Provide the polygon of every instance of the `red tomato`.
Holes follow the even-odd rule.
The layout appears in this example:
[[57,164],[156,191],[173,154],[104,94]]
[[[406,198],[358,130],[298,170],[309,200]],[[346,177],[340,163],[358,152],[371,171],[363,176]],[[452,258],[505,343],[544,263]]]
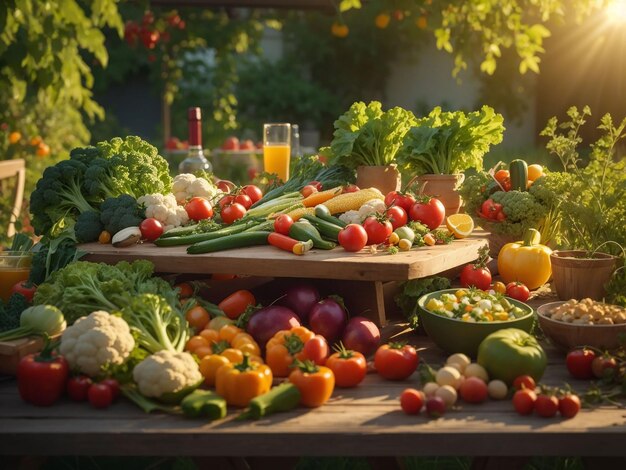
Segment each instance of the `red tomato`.
[[364,355],[359,352],[345,349],[341,349],[337,352],[332,354],[326,362],[326,366],[332,370],[335,376],[336,386],[348,388],[357,386],[365,377],[367,370],[367,363]]
[[194,293],[194,289],[193,288],[189,283],[184,282],[176,285],[175,286],[179,291],[179,298],[183,299],[191,297]]
[[426,410],[429,417],[434,418],[438,418],[444,415],[446,410],[446,404],[442,398],[438,396],[431,396],[426,401]]
[[338,241],[340,244],[346,251],[355,252],[359,251],[366,246],[368,239],[368,235],[363,226],[356,224],[349,224],[341,230],[338,235]]
[[467,377],[462,383],[459,390],[460,395],[463,400],[468,403],[482,403],[488,398],[488,388],[485,382],[481,379],[477,377]]
[[263,197],[263,193],[260,188],[254,185],[245,185],[247,186],[243,186],[242,191],[251,199],[253,204],[259,201]]
[[242,315],[248,307],[256,304],[256,300],[253,294],[247,290],[238,290],[225,298],[217,305],[226,315],[229,319],[235,319]]
[[224,206],[226,206],[231,204],[236,201],[235,200],[235,196],[231,195],[226,195],[220,199],[218,203],[220,207],[220,210],[224,208]]
[[614,357],[606,355],[602,355],[597,357],[593,359],[591,366],[593,375],[598,378],[612,377],[615,373],[618,367],[617,363]]
[[234,203],[224,206],[221,212],[221,217],[224,223],[229,225],[238,220],[242,218],[247,212],[244,206],[238,203]]
[[549,418],[555,416],[559,408],[559,400],[555,396],[542,394],[537,397],[535,404],[535,410],[539,416]]
[[239,146],[239,150],[255,150],[255,145],[253,141],[249,139],[242,141]]
[[288,214],[282,214],[276,218],[274,222],[274,231],[281,234],[289,236],[289,228],[293,225],[294,221]]
[[342,193],[351,193],[359,191],[360,189],[357,185],[351,184],[344,186],[342,190]]
[[371,216],[364,219],[363,226],[367,234],[367,245],[375,245],[384,243],[393,231],[393,225],[387,220],[380,220],[373,216]]
[[572,376],[577,379],[592,379],[594,376],[592,366],[593,361],[596,357],[596,353],[592,350],[582,348],[584,349],[576,349],[571,351],[567,354],[566,361],[567,369]]
[[488,268],[478,267],[472,264],[468,264],[461,270],[460,281],[462,286],[465,287],[474,286],[485,291],[490,289],[492,278],[491,274]]
[[92,383],[92,380],[88,376],[80,375],[69,378],[66,387],[67,394],[71,400],[80,402],[81,401],[87,401],[87,396],[88,390]]
[[408,213],[413,205],[416,201],[412,195],[408,193],[404,193],[397,191],[390,191],[385,197],[384,201],[386,206],[390,207],[394,205],[401,207]]
[[532,376],[526,375],[516,377],[513,383],[513,387],[518,390],[526,389],[535,391],[536,386],[535,381]]
[[419,361],[418,354],[414,347],[403,343],[390,343],[379,347],[375,354],[374,363],[376,369],[379,375],[388,380],[403,380],[409,377],[416,369]]
[[314,186],[318,191],[322,191],[323,187],[322,183],[316,180],[313,180],[306,185],[309,186]]
[[502,206],[496,203],[491,199],[486,199],[488,200],[484,201],[481,207],[481,212],[483,217],[496,220],[498,212],[501,212]]
[[500,170],[495,173],[495,178],[505,191],[510,191],[511,189],[511,185],[510,174],[508,170]]
[[442,224],[445,218],[445,207],[437,198],[431,198],[426,202],[417,202],[410,207],[409,216],[411,220],[420,222],[427,226],[432,230],[434,230]]
[[506,287],[506,295],[511,298],[515,299],[522,302],[526,302],[530,296],[530,292],[527,286],[520,282],[509,282]]
[[301,189],[301,193],[304,198],[308,197],[313,194],[318,192],[317,188],[315,186],[311,185],[306,185]]
[[33,297],[37,289],[37,286],[33,284],[26,280],[19,282],[12,286],[11,290],[11,294],[18,293],[25,297],[28,302],[32,304]]
[[517,390],[513,396],[512,402],[516,411],[521,415],[527,415],[531,414],[534,408],[537,397],[536,393],[534,391],[527,389]]
[[581,404],[580,400],[578,396],[573,394],[569,394],[559,399],[559,411],[562,416],[567,419],[572,418],[577,415],[581,408]]
[[88,398],[91,405],[96,408],[106,408],[112,404],[113,400],[113,392],[110,386],[100,383],[95,383],[90,386],[88,390]]
[[113,396],[113,400],[114,400],[119,397],[120,393],[120,385],[118,381],[116,379],[112,378],[106,378],[100,382],[101,384],[109,386],[112,392]]
[[318,365],[325,365],[328,356],[329,350],[328,344],[326,340],[322,335],[316,335],[304,344],[303,351],[303,357],[314,362]]
[[406,225],[408,219],[406,211],[402,207],[398,206],[392,206],[386,210],[385,215],[390,221],[392,225],[393,231],[399,227]]
[[213,210],[208,200],[204,198],[200,197],[194,197],[185,205],[185,209],[188,214],[190,219],[197,221],[207,219],[213,216]]
[[222,145],[222,149],[225,150],[238,150],[240,149],[240,145],[239,140],[236,136],[231,136],[227,138],[226,139]]
[[251,207],[253,203],[251,199],[248,195],[244,194],[239,194],[234,198],[234,202],[240,204],[247,210]]
[[143,238],[149,241],[153,241],[159,238],[163,233],[163,227],[162,223],[158,220],[154,218],[147,218],[141,222],[140,227],[139,226]]
[[412,388],[407,388],[401,393],[400,398],[400,404],[403,411],[407,414],[418,414],[423,407],[426,400],[426,398],[423,392]]
[[216,182],[216,184],[217,188],[224,193],[229,193],[235,189],[236,185],[232,182],[228,180],[220,180]]

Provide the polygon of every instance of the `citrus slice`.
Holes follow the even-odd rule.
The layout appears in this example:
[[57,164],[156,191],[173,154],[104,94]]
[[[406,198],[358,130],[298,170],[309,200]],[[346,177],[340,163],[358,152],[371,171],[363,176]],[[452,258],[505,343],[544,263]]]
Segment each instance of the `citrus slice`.
[[454,214],[447,217],[446,222],[446,226],[455,237],[459,239],[464,238],[470,235],[474,228],[474,223],[472,218],[467,214]]

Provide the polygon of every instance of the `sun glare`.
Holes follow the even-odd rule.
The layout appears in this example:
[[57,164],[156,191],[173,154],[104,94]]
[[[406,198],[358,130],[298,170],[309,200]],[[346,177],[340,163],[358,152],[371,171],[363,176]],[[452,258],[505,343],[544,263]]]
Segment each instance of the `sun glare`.
[[608,20],[613,23],[618,23],[622,24],[626,23],[626,0],[613,0],[607,7],[606,11],[606,15]]

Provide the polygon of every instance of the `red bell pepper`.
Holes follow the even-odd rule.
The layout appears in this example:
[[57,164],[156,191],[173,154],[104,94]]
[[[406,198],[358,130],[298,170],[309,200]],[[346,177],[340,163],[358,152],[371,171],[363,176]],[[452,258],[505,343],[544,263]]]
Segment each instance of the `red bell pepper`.
[[28,355],[21,359],[18,365],[17,374],[18,388],[21,398],[27,402],[39,406],[50,406],[59,400],[63,394],[65,390],[69,375],[69,367],[67,362],[64,357],[53,353],[54,345],[47,340],[41,353]]

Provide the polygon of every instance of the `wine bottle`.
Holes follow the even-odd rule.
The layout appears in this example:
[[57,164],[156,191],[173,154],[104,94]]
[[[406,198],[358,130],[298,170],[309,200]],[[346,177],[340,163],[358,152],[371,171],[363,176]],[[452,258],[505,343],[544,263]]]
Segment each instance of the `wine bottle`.
[[204,155],[202,146],[201,121],[201,109],[198,107],[193,107],[188,109],[188,118],[189,134],[188,138],[189,144],[188,156],[179,164],[179,173],[193,173],[202,170],[209,172],[213,171],[210,163]]

